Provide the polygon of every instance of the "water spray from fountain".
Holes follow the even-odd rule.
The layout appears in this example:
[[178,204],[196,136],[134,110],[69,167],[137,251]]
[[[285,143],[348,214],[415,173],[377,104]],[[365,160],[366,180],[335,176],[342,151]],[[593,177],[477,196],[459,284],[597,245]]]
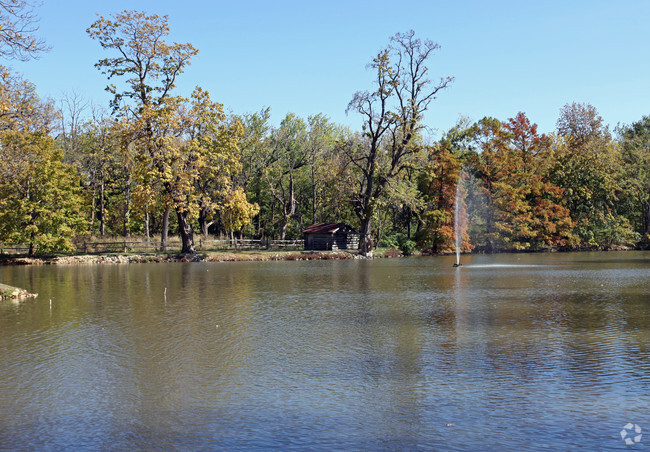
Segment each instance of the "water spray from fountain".
[[458,177],[455,196],[454,217],[455,246],[456,252],[456,262],[453,267],[461,267],[462,265],[460,262],[460,254],[462,245],[463,223],[461,216],[461,201],[462,189],[461,185],[463,178],[463,173],[461,170]]

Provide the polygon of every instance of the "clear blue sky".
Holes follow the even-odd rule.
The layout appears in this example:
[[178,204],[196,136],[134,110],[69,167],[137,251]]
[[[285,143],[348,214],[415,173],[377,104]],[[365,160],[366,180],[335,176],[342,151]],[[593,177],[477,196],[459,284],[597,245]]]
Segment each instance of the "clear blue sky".
[[595,105],[607,124],[632,123],[650,112],[650,2],[646,1],[433,1],[281,1],[199,1],[139,0],[95,2],[84,0],[45,0],[37,12],[40,17],[40,34],[53,49],[36,61],[9,64],[37,86],[40,96],[60,99],[63,93],[76,93],[96,103],[108,104],[108,95],[102,92],[108,81],[93,65],[99,59],[109,55],[85,33],[98,14],[107,15],[129,8],[169,16],[171,31],[169,41],[190,42],[201,51],[179,82],[178,93],[188,95],[196,84],[201,86],[230,111],[241,114],[270,106],[276,125],[288,111],[304,117],[322,112],[334,121],[359,129],[361,118],[344,112],[355,91],[372,89],[372,74],[365,66],[395,33],[413,29],[419,37],[437,41],[442,47],[430,63],[431,77],[454,76],[456,81],[432,105],[424,121],[430,127],[442,132],[455,124],[461,114],[475,121],[487,115],[504,120],[522,111],[546,133],[554,130],[560,108],[566,103],[583,102]]

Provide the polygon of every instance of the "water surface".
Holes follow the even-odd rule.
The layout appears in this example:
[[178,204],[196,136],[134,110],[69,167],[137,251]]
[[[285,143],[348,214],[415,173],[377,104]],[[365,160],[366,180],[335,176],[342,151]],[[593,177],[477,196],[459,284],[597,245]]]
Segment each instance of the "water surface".
[[628,421],[648,430],[636,448],[650,441],[650,252],[461,256],[462,268],[452,268],[455,257],[355,261],[88,265],[0,268],[0,281],[40,293],[36,300],[0,302],[0,449],[27,450],[97,449],[102,450],[316,449],[377,450],[626,450],[620,432]]

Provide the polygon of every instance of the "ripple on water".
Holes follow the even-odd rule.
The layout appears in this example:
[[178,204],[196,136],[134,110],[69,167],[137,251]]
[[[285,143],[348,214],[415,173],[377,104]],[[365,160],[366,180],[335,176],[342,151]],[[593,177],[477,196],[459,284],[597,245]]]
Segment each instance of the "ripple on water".
[[[120,450],[139,449],[344,449],[515,450],[613,449],[624,446],[617,433],[627,421],[650,426],[650,339],[646,281],[650,271],[632,264],[627,272],[616,264],[578,264],[566,255],[507,260],[515,256],[481,257],[457,272],[442,261],[421,259],[368,262],[217,265],[113,268],[103,275],[78,269],[46,269],[56,273],[54,310],[38,302],[0,310],[0,442],[7,448]],[[76,281],[71,290],[64,281]],[[106,297],[106,287],[116,288]]]

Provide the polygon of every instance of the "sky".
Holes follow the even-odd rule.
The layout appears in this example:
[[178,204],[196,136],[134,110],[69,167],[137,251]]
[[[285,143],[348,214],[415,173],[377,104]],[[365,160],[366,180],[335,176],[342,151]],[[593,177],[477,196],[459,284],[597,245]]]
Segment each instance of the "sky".
[[43,0],[36,12],[40,19],[39,34],[52,49],[37,60],[26,62],[4,62],[36,85],[40,97],[57,99],[74,94],[96,104],[108,105],[107,80],[93,65],[101,58],[113,56],[87,35],[86,30],[100,15],[108,16],[126,9],[168,16],[171,32],[167,42],[188,42],[201,51],[178,81],[176,94],[189,95],[196,85],[209,91],[213,100],[223,103],[226,110],[236,114],[252,113],[269,106],[276,126],[289,111],[305,118],[321,112],[336,122],[359,130],[363,118],[345,109],[356,91],[373,90],[373,72],[365,67],[396,33],[414,30],[417,37],[437,42],[441,46],[428,65],[432,80],[451,75],[455,80],[449,88],[440,92],[423,120],[436,137],[465,117],[476,121],[488,115],[504,121],[521,111],[544,132],[554,132],[560,109],[567,103],[577,102],[593,104],[608,125],[629,124],[650,113],[650,2],[644,0],[485,1],[338,1],[304,1],[139,0],[95,2],[84,0]]

